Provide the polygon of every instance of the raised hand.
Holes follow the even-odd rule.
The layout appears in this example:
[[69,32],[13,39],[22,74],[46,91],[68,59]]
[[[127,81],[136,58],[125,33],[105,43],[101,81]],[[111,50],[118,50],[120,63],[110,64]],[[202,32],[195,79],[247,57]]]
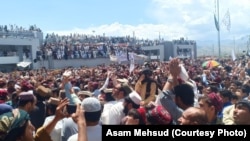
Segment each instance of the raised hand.
[[169,64],[169,69],[170,73],[173,77],[177,77],[180,73],[181,71],[181,67],[179,66],[179,62],[178,58],[175,58],[171,60]]
[[76,112],[71,115],[73,116],[71,116],[75,123],[78,123],[76,124],[80,125],[86,126],[86,120],[84,115],[84,111],[83,107],[79,104],[77,106]]
[[59,104],[56,109],[55,118],[58,120],[64,119],[63,118],[68,116],[69,115],[64,112],[63,111],[66,105],[69,104],[69,100],[65,98],[66,99],[61,100]]
[[141,82],[145,79],[145,75],[144,74],[140,74],[142,75],[140,76],[138,81]]

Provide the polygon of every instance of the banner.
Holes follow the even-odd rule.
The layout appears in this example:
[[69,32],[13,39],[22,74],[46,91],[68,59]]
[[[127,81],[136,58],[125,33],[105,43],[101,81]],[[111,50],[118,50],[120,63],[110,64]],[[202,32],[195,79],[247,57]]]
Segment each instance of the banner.
[[20,67],[26,68],[27,67],[32,63],[30,62],[23,62],[25,61],[17,63],[17,66]]
[[149,57],[142,54],[137,54],[133,52],[119,52],[121,53],[117,53],[116,55],[110,55],[110,61],[116,62],[120,62],[129,61],[133,58],[134,61],[145,60],[149,59],[147,58]]

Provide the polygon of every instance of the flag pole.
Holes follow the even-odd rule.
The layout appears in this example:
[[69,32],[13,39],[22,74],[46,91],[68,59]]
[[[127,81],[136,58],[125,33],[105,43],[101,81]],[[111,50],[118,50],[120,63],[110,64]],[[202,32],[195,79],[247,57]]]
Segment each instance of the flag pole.
[[219,56],[217,57],[221,58],[221,54],[220,41],[220,26],[219,13],[219,0],[217,0],[217,13],[218,21],[217,19],[218,23],[218,28],[219,26],[218,35],[218,42]]

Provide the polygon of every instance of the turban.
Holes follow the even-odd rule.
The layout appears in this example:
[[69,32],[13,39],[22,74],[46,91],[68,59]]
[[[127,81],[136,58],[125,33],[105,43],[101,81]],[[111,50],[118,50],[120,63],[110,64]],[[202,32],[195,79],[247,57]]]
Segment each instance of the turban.
[[30,119],[29,116],[29,114],[25,111],[20,109],[16,109],[9,112],[5,113],[0,116],[0,140],[10,140],[10,138],[15,137],[16,137],[20,136],[20,132],[21,134],[25,128],[22,127],[24,127],[26,122]]
[[211,92],[213,93],[209,93],[208,96],[211,101],[211,103],[215,108],[217,112],[218,110],[218,112],[222,110],[223,106],[223,102],[221,98],[218,94]]

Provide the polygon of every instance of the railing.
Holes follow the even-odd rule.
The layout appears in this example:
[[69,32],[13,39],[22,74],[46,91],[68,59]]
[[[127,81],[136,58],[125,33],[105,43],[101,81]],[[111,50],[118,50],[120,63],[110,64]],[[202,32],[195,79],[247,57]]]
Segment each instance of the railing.
[[34,39],[35,36],[33,32],[31,31],[6,31],[8,32],[4,31],[0,31],[0,38],[3,37],[33,37]]

